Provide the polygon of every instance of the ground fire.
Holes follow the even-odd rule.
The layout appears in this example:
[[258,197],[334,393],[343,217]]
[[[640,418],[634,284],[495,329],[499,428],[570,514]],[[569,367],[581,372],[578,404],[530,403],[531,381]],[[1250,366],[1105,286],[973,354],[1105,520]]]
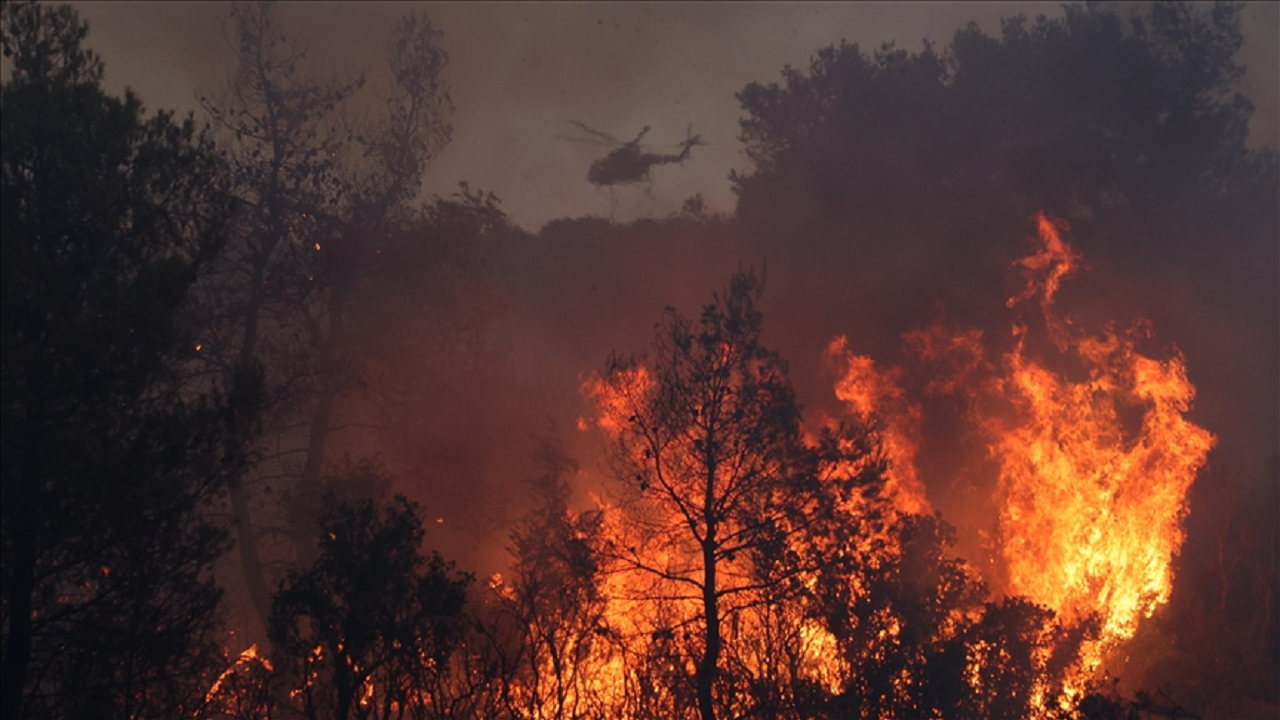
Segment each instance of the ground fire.
[[[905,354],[917,367],[888,367],[850,352],[840,336],[825,349],[846,418],[800,417],[779,357],[759,347],[759,284],[744,274],[695,323],[669,311],[652,356],[613,359],[604,375],[589,373],[582,389],[594,412],[578,419],[578,432],[607,437],[620,487],[595,496],[589,509],[571,510],[560,467],[547,480],[553,499],[536,537],[517,538],[518,574],[509,581],[496,574],[486,585],[495,624],[454,651],[456,658],[433,673],[482,673],[474,682],[502,684],[501,712],[527,717],[699,715],[705,719],[741,712],[758,702],[761,681],[772,686],[767,701],[779,716],[952,716],[955,712],[1050,717],[1072,712],[1101,680],[1105,660],[1123,647],[1141,621],[1169,598],[1190,486],[1215,442],[1212,434],[1184,419],[1195,393],[1176,349],[1160,360],[1134,349],[1152,329],[1140,321],[1127,331],[1081,328],[1056,303],[1058,291],[1080,268],[1081,259],[1063,236],[1067,224],[1039,213],[1032,253],[1013,264],[1026,286],[1009,300],[1008,349],[988,349],[985,329],[930,326],[904,333]],[[990,548],[1001,564],[997,579],[946,553],[945,524],[934,514],[915,464],[922,441],[922,401],[904,388],[910,384],[925,395],[955,398],[997,473],[989,501],[999,520]],[[440,688],[407,687],[389,699],[354,657],[351,713],[376,717],[438,706]],[[205,707],[252,714],[249,676],[273,670],[250,646],[216,679]],[[526,633],[508,674],[457,658],[506,633]],[[307,697],[330,670],[324,642],[309,653],[293,697]],[[867,674],[880,673],[879,685],[859,686]]]

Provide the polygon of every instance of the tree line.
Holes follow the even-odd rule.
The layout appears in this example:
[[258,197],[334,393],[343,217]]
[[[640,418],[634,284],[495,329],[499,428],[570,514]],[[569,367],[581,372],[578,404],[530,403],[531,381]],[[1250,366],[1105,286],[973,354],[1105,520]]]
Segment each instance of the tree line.
[[[940,516],[901,515],[882,494],[885,465],[874,428],[844,424],[809,436],[784,358],[761,345],[760,278],[740,272],[696,319],[664,313],[648,357],[612,356],[594,387],[601,404],[618,409],[607,428],[619,502],[583,511],[572,499],[573,460],[551,439],[538,449],[531,510],[511,530],[510,574],[482,583],[425,547],[422,508],[393,491],[396,472],[342,432],[371,426],[381,448],[413,445],[402,433],[415,403],[430,403],[433,372],[448,381],[475,357],[492,303],[483,274],[506,241],[528,241],[483,191],[422,201],[421,177],[452,136],[442,37],[425,15],[409,16],[393,29],[378,114],[358,115],[356,101],[373,91],[362,73],[319,78],[308,71],[305,43],[282,27],[270,3],[234,5],[227,31],[239,61],[224,90],[200,97],[208,123],[145,111],[139,98],[104,93],[102,61],[83,45],[88,29],[70,7],[6,2],[0,18],[8,75],[3,88],[3,636],[0,709],[6,717],[863,717],[1190,716],[1171,696],[1121,695],[1105,684],[1064,696],[1061,684],[1096,627],[1088,620],[1072,624],[1018,597],[992,602],[976,570],[950,552],[955,533]],[[827,203],[800,218],[814,234],[874,192],[840,167],[874,164],[875,158],[831,156],[868,147],[841,135],[899,112],[903,94],[973,104],[971,118],[953,132],[985,133],[979,98],[1013,71],[1045,70],[1090,41],[1145,59],[1162,111],[1147,119],[1141,97],[1127,110],[1188,148],[1172,158],[1119,141],[1095,113],[1068,114],[1054,126],[1060,154],[1078,153],[1072,122],[1092,128],[1090,154],[1124,150],[1103,164],[1030,154],[1017,164],[1024,201],[1094,208],[1128,208],[1196,196],[1273,221],[1257,199],[1275,184],[1275,156],[1241,151],[1247,108],[1229,95],[1239,10],[1157,6],[1148,31],[1125,32],[1115,14],[1071,7],[1062,22],[1010,23],[999,41],[971,29],[956,36],[948,80],[938,55],[885,50],[870,60],[852,47],[824,49],[808,73],[788,70],[786,87],[752,85],[743,91],[744,140],[757,172],[736,179],[744,224],[790,236],[777,205]],[[1221,605],[1245,603],[1256,627],[1275,632],[1268,583],[1248,574],[1224,584]],[[243,593],[250,616],[231,640],[223,584]],[[1275,539],[1248,524],[1223,541],[1255,546]],[[982,157],[964,157],[939,180],[981,170]],[[1011,116],[1030,127],[1043,111],[1031,98]],[[715,225],[692,210],[683,225]],[[409,358],[430,358],[425,369],[400,367]],[[1256,651],[1274,663],[1274,641]],[[257,656],[234,654],[254,642]]]

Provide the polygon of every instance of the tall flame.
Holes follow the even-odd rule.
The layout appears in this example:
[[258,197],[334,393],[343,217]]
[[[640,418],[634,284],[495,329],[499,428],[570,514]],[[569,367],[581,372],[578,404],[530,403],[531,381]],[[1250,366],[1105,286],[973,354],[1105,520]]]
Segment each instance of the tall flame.
[[[1188,490],[1216,441],[1213,434],[1185,419],[1195,394],[1181,354],[1176,349],[1163,361],[1138,352],[1134,338],[1151,329],[1141,322],[1126,334],[1108,327],[1097,335],[1084,332],[1062,318],[1055,307],[1063,282],[1081,269],[1084,257],[1061,237],[1068,224],[1038,212],[1034,252],[1014,263],[1026,286],[1005,303],[1012,310],[1029,301],[1038,304],[1048,338],[1064,360],[1076,366],[1074,379],[1052,368],[1030,350],[1031,325],[1016,321],[1012,327],[1012,349],[1000,355],[987,352],[980,329],[955,330],[938,323],[906,333],[902,339],[914,371],[924,375],[923,393],[966,396],[969,416],[998,468],[995,497],[999,526],[995,549],[1007,572],[1009,595],[1021,595],[1071,621],[1095,617],[1101,622],[1100,641],[1086,653],[1086,664],[1095,666],[1105,649],[1133,635],[1140,619],[1168,600],[1172,584],[1172,559],[1183,543]],[[901,389],[902,368],[879,369],[870,358],[849,354],[843,336],[831,342],[827,356],[843,363],[843,372],[833,389],[853,417],[879,419],[883,444],[902,509],[928,506],[913,464],[920,441],[921,409]]]
[[[1187,491],[1215,442],[1214,435],[1184,419],[1195,393],[1180,353],[1162,362],[1137,352],[1133,340],[1108,330],[1099,338],[1070,333],[1052,309],[1062,279],[1072,272],[1080,257],[1059,235],[1060,226],[1038,215],[1040,250],[1018,263],[1026,270],[1027,288],[1009,301],[1010,306],[1038,297],[1054,342],[1076,357],[1088,376],[1078,383],[1052,371],[1026,353],[1024,326],[1014,327],[1015,347],[1004,359],[1006,373],[994,387],[1014,407],[1013,419],[988,418],[983,424],[992,437],[989,450],[999,464],[1000,551],[1008,567],[1012,591],[1074,618],[1099,613],[1104,643],[1131,637],[1139,620],[1169,598],[1172,581],[1171,560],[1182,544]],[[1125,412],[1138,414],[1137,430],[1127,432],[1121,416]]]

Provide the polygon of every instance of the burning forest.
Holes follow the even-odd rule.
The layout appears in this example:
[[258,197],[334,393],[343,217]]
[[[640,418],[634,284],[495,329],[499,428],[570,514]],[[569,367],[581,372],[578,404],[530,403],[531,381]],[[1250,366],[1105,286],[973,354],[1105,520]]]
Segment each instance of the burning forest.
[[[1002,718],[1104,719],[1277,717],[1280,704],[1280,179],[1274,91],[1251,78],[1280,40],[1275,7],[1228,4],[1066,5],[1031,19],[1003,9],[994,35],[952,5],[929,6],[946,40],[872,50],[804,30],[806,66],[773,66],[782,76],[688,81],[700,97],[729,82],[736,139],[711,99],[681,105],[681,84],[651,127],[700,128],[669,139],[612,105],[591,116],[553,78],[605,77],[621,88],[643,65],[659,78],[694,72],[673,26],[801,27],[800,12],[909,21],[899,7],[660,6],[651,27],[632,5],[363,6],[387,22],[378,62],[356,62],[363,29],[330,38],[345,5],[247,3],[185,7],[183,14],[219,13],[227,72],[199,87],[187,118],[107,89],[112,56],[93,53],[95,8],[7,1],[0,12],[3,35],[3,714],[5,718],[529,718]],[[502,63],[514,63],[509,105],[470,105]],[[552,137],[568,118],[611,150],[602,160]],[[618,182],[582,181],[625,154],[641,163]],[[509,145],[515,117],[539,117],[524,149]],[[591,128],[646,127],[629,143]],[[740,47],[709,32],[699,52]]]

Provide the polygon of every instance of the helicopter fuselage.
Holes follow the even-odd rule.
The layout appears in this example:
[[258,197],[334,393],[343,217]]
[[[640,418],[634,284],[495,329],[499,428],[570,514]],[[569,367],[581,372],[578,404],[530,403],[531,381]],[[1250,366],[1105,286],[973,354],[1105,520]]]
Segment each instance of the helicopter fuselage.
[[611,152],[591,165],[587,178],[590,183],[600,187],[634,183],[651,180],[651,168],[657,165],[681,162],[689,156],[688,148],[680,154],[664,154],[646,153],[640,150],[637,144],[630,143]]

